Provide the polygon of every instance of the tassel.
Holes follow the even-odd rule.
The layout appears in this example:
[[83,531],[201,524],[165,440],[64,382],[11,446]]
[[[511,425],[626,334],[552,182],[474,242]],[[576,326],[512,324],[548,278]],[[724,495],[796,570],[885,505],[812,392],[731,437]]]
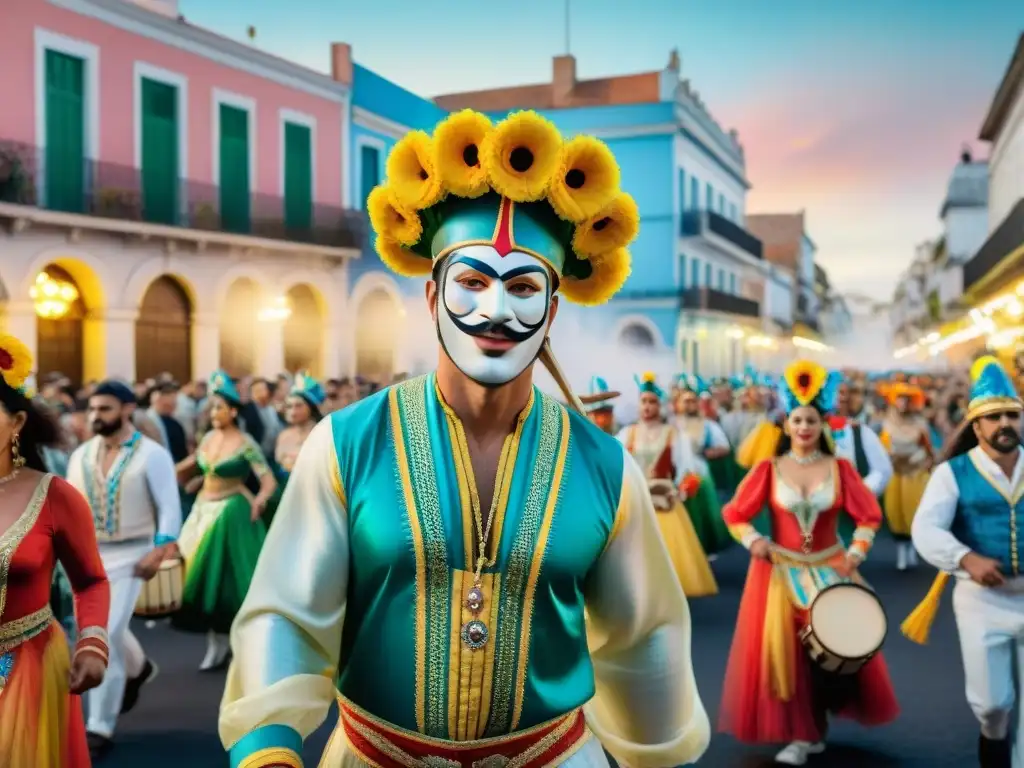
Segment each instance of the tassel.
[[904,621],[901,626],[901,631],[910,641],[922,645],[926,644],[940,605],[942,595],[950,578],[950,574],[941,570],[937,575],[926,596]]
[[570,408],[582,415],[587,415],[583,405],[568,383],[568,381],[554,357],[550,343],[550,339],[546,338],[542,345],[539,355],[540,361],[548,371],[564,395]]

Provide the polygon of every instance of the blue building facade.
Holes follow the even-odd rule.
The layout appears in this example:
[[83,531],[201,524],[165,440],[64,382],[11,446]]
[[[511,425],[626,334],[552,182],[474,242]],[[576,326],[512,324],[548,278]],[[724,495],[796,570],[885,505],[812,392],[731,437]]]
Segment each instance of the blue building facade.
[[[649,73],[651,98],[645,102],[546,106],[518,100],[513,88],[505,99],[508,109],[486,110],[490,92],[439,97],[438,102],[452,109],[467,107],[482,109],[496,121],[518,109],[534,109],[554,122],[566,138],[583,133],[604,139],[620,163],[623,189],[635,197],[641,216],[640,235],[632,247],[633,272],[618,297],[599,309],[586,309],[587,329],[607,341],[673,358],[675,368],[709,376],[738,374],[764,346],[762,334],[772,326],[765,312],[767,267],[760,242],[743,228],[747,183],[743,153],[735,133],[721,129],[679,74],[678,60],[672,59],[665,71]],[[421,99],[359,66],[355,67],[352,109],[353,200],[361,205],[369,191],[383,176],[383,158],[397,139],[409,129],[431,130],[448,112],[431,101]],[[368,246],[362,259],[351,266],[352,299],[364,299],[360,284],[382,285],[383,266]],[[421,290],[422,281],[388,278],[406,294]],[[572,57],[557,57],[553,82],[559,78],[559,67]],[[580,311],[563,303],[562,316]],[[570,62],[574,81],[575,61]]]

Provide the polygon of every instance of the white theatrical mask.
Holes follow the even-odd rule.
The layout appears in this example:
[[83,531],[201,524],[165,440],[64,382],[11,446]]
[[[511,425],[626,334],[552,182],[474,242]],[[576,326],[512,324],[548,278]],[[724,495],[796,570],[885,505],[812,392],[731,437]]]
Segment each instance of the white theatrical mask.
[[514,379],[535,361],[544,341],[551,303],[551,278],[548,266],[536,258],[519,251],[513,251],[502,257],[491,245],[472,245],[457,250],[447,257],[439,279],[437,317],[439,339],[447,355],[463,373],[476,382],[489,386],[500,386]]

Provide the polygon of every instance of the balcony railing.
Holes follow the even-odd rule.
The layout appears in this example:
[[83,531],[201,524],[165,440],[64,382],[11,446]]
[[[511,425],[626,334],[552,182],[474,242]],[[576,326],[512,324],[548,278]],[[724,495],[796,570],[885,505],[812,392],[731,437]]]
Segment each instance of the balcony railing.
[[684,213],[682,217],[681,234],[685,236],[700,236],[708,232],[728,241],[753,257],[759,259],[763,259],[763,244],[759,239],[743,228],[720,214],[706,210],[697,210]]
[[759,302],[711,288],[687,288],[682,294],[682,309],[715,311],[735,315],[755,318],[760,316],[760,307]]
[[55,211],[213,232],[243,235],[336,248],[360,249],[366,241],[365,216],[358,211],[265,194],[231,194],[220,186],[191,180],[171,180],[164,183],[134,167],[88,160],[62,167],[48,166],[45,150],[25,144],[0,141],[0,202],[20,204]]

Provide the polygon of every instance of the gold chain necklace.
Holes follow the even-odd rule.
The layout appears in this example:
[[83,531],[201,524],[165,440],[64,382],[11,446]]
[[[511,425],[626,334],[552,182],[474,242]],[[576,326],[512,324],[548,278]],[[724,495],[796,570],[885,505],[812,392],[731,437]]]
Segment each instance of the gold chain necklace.
[[[471,650],[479,650],[485,646],[489,638],[489,629],[484,621],[479,618],[485,603],[482,585],[482,572],[484,568],[493,566],[497,560],[498,543],[496,542],[492,558],[487,558],[487,547],[505,479],[507,461],[510,453],[509,446],[513,436],[508,434],[503,444],[488,517],[485,525],[475,478],[471,468],[463,467],[463,472],[471,478],[469,485],[474,527],[477,534],[477,556],[475,564],[473,585],[466,594],[465,606],[475,618],[468,621],[462,626],[460,634],[462,640]],[[460,450],[460,460],[464,465],[468,450],[464,432],[460,425],[456,432],[464,450]]]

